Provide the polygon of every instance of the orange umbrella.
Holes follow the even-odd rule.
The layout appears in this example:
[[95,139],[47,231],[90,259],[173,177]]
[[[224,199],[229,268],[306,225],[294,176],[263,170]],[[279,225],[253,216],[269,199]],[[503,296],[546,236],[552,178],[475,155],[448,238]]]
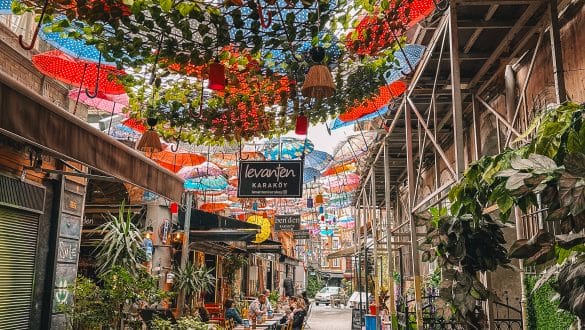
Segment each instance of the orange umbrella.
[[237,187],[238,185],[239,180],[237,176],[233,176],[228,179],[228,183],[232,186]]
[[334,175],[349,171],[353,171],[356,170],[355,164],[353,163],[346,163],[348,164],[344,164],[332,166],[325,170],[322,174],[324,176]]
[[195,153],[190,153],[184,150],[180,150],[174,153],[170,148],[166,148],[166,149],[162,151],[157,153],[153,153],[151,158],[156,161],[162,166],[174,172],[178,172],[182,167],[187,166],[193,166],[201,164],[206,160],[205,156]]
[[208,212],[217,212],[222,211],[228,207],[229,205],[229,203],[225,203],[219,202],[221,203],[207,203],[203,204],[198,208],[201,210]]

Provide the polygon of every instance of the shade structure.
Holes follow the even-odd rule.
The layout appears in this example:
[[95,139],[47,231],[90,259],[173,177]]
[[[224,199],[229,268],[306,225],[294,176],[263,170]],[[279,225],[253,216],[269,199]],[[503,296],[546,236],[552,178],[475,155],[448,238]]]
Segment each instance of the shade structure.
[[321,175],[320,171],[316,169],[309,167],[305,167],[303,170],[303,183],[306,183],[319,179]]
[[[177,174],[181,177],[185,179],[192,179],[201,177],[212,176],[219,176],[223,174],[222,170],[218,166],[210,162],[206,161],[198,165],[192,166],[186,166],[179,170]],[[226,182],[227,185],[227,179]]]
[[95,98],[91,98],[83,91],[79,91],[79,89],[77,89],[70,91],[69,98],[76,101],[78,100],[82,103],[90,107],[100,110],[117,114],[122,113],[124,108],[129,105],[129,98],[127,94],[111,95],[100,92],[98,94]]
[[11,13],[11,6],[12,0],[0,0],[0,15],[12,14]]
[[215,190],[215,191],[224,189],[228,187],[227,179],[219,174],[218,176],[212,176],[198,177],[185,180],[184,187],[187,190],[198,190],[200,191]]
[[176,152],[174,152],[168,147],[160,152],[152,154],[151,158],[156,161],[160,165],[174,172],[178,172],[182,168],[188,166],[194,166],[199,165],[205,162],[206,157],[200,154],[187,152],[187,151],[180,149]]
[[97,91],[107,94],[112,94],[116,95],[125,93],[124,86],[113,78],[125,75],[124,71],[112,66],[103,64],[99,65],[93,62],[78,60],[58,50],[52,50],[38,55],[33,55],[32,60],[34,65],[39,71],[48,76],[56,79],[64,83],[74,86],[88,88],[92,93],[97,87]]
[[356,167],[354,163],[348,163],[344,164],[340,164],[331,166],[325,170],[322,174],[324,176],[337,175],[346,172],[351,171],[355,171]]
[[287,137],[284,137],[280,139],[275,139],[268,142],[263,152],[267,160],[287,160],[298,159],[302,156],[304,151],[304,155],[311,153],[314,149],[314,144],[308,139],[299,139]]
[[333,130],[352,125],[366,121],[371,120],[378,118],[382,118],[388,111],[388,106],[385,106],[370,114],[362,116],[357,119],[348,121],[343,121],[338,117],[333,120],[330,125],[330,129]]
[[237,167],[238,161],[241,160],[264,160],[265,158],[263,154],[259,152],[248,151],[233,153],[216,153],[210,156],[210,160],[217,165],[223,169],[227,169],[231,167]]
[[39,37],[44,40],[52,46],[66,54],[78,59],[93,62],[101,61],[103,63],[113,65],[113,63],[106,63],[102,56],[100,51],[93,45],[88,45],[84,39],[78,39],[67,37],[67,34],[71,32],[76,32],[83,35],[83,27],[85,24],[80,21],[74,20],[69,27],[64,28],[62,32],[50,32],[50,27],[68,19],[64,16],[59,16],[53,21],[43,25],[39,31]]
[[426,48],[425,46],[413,44],[408,44],[403,46],[402,50],[397,51],[394,53],[395,59],[398,63],[391,69],[385,72],[384,75],[387,84],[391,84],[411,73],[412,69],[416,68],[422,57]]
[[[201,210],[193,209],[191,212],[190,227],[191,229],[189,237],[191,243],[203,241],[251,241],[262,228],[259,226],[234,219],[207,212]],[[179,224],[183,225],[185,221],[185,211],[180,211],[178,216]]]
[[368,99],[362,101],[345,111],[344,113],[340,114],[338,118],[343,121],[355,121],[362,117],[375,112],[381,108],[388,105],[393,100],[402,95],[406,89],[406,84],[400,81],[397,81],[390,84],[380,87],[376,95]]
[[205,203],[200,206],[199,209],[203,211],[210,212],[217,212],[225,210],[229,205],[229,203],[221,202],[212,202],[210,203]]
[[376,132],[364,132],[363,134],[359,133],[348,137],[342,141],[337,146],[334,151],[334,162],[341,163],[352,161],[356,161],[358,157],[364,154],[369,150],[369,146],[372,142],[376,136]]
[[305,167],[310,167],[321,171],[327,167],[333,158],[329,153],[323,151],[317,150],[313,150],[312,152],[306,155],[304,163]]

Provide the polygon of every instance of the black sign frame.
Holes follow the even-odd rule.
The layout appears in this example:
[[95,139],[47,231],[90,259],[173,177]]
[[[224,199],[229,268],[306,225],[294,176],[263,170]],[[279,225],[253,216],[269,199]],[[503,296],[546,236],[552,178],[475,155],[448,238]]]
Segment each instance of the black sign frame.
[[293,231],[293,238],[297,240],[308,239],[310,239],[310,235],[309,230],[297,230]]
[[295,231],[300,229],[301,217],[299,213],[294,215],[276,215],[274,222],[274,231]]
[[[238,184],[237,197],[242,198],[301,198],[303,186],[303,172],[304,168],[302,160],[284,160],[279,161],[241,161],[239,165],[238,174]],[[274,174],[279,178],[249,178],[245,173],[251,169],[256,175],[269,174]],[[256,187],[253,185],[260,185],[263,187]],[[280,176],[286,174],[285,178]],[[279,185],[285,185],[280,188]]]

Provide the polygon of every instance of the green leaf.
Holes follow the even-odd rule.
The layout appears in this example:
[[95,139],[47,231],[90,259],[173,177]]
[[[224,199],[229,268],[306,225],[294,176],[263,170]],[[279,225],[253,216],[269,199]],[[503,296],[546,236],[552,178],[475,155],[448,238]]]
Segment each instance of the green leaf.
[[173,0],[159,0],[159,2],[161,9],[165,12],[170,12],[171,9],[173,4]]

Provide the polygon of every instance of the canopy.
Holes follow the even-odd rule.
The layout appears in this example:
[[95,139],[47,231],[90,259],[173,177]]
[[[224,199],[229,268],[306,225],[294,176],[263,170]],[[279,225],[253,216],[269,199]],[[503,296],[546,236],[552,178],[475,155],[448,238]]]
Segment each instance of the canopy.
[[[191,209],[190,232],[190,242],[194,243],[198,241],[215,241],[219,242],[224,241],[250,241],[254,239],[256,235],[260,230],[260,226],[230,218],[199,210]],[[185,215],[185,211],[179,211],[179,223],[184,226]]]
[[270,240],[265,240],[265,241],[259,244],[252,243],[248,243],[246,247],[247,252],[258,253],[281,253],[282,251],[282,243]]
[[11,14],[11,6],[12,0],[0,0],[0,15]]
[[19,141],[33,145],[61,158],[77,162],[99,171],[176,201],[181,200],[183,189],[183,180],[169,171],[159,166],[139,152],[112,138],[54,104],[45,97],[38,94],[6,74],[0,71],[0,128],[0,133]]

